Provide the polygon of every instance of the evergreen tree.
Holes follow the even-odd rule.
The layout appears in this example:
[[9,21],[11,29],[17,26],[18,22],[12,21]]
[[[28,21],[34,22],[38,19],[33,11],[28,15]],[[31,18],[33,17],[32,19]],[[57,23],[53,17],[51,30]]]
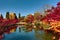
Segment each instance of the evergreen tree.
[[6,18],[9,19],[9,12],[6,12]]
[[15,17],[16,20],[17,18],[16,13],[14,13]]
[[22,17],[21,16],[20,12],[18,18]]
[[2,14],[1,13],[1,18],[3,18]]

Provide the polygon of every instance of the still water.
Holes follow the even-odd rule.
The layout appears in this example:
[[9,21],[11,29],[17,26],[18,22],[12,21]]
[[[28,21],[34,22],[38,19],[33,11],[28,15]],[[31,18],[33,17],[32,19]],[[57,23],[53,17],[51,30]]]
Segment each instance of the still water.
[[20,33],[18,27],[16,31],[16,32],[9,34],[5,34],[5,38],[2,40],[52,40],[52,34],[50,33],[45,33],[45,32],[41,30],[37,31],[33,30],[30,32],[24,32],[23,29]]

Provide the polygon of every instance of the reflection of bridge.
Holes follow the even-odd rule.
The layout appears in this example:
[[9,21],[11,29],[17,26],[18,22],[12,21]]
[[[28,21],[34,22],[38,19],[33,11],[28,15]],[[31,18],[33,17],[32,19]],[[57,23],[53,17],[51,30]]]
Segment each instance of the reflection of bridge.
[[[24,27],[24,25],[28,24],[25,22],[19,22],[15,24],[10,24],[5,26],[6,27],[10,28],[8,27],[13,27],[17,26],[16,30],[17,29]],[[15,29],[14,28],[10,30],[10,32],[14,32]],[[2,28],[6,29],[4,27]]]
[[26,22],[19,22],[17,23],[18,27],[21,27],[27,24]]

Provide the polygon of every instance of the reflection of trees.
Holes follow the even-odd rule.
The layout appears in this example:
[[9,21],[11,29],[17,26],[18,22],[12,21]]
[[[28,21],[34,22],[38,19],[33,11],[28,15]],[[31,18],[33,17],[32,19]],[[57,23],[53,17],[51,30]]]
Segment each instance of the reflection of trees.
[[28,32],[32,31],[32,27],[33,28],[31,23],[26,24],[28,25],[24,25],[24,27],[22,27],[23,31]]
[[52,40],[52,34],[50,33],[46,33],[43,31],[39,31],[35,30],[35,36],[37,39],[38,40]]

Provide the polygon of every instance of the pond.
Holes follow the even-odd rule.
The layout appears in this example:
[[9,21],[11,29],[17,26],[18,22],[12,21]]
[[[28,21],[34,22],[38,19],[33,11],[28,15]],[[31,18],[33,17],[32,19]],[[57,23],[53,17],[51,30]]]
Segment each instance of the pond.
[[14,32],[10,34],[5,34],[5,38],[2,40],[52,40],[52,38],[53,34],[44,32],[43,30],[35,31],[33,28],[33,30],[29,32],[25,32],[21,29],[23,31],[19,32],[19,29],[17,27],[16,32]]

